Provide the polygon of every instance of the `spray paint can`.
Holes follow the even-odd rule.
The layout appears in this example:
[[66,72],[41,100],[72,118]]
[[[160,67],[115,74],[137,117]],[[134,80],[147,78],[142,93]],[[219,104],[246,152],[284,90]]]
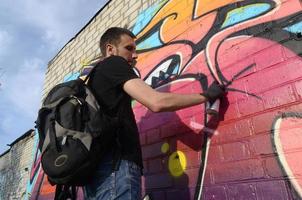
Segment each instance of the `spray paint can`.
[[211,104],[209,103],[211,102],[207,102],[206,107],[206,113],[210,115],[215,115],[216,117],[219,113],[220,101],[220,99],[217,99],[216,101]]

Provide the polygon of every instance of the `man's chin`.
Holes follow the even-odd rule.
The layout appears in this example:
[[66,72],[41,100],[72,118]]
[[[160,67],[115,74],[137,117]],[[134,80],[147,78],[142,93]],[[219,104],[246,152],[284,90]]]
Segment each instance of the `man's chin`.
[[136,67],[135,66],[137,62],[138,61],[134,60],[132,61],[128,61],[128,62],[132,67]]

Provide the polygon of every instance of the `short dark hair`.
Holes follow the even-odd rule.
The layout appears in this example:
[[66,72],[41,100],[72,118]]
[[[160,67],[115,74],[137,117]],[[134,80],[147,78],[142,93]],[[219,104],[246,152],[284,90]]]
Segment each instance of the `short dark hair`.
[[100,44],[100,49],[103,56],[106,56],[106,45],[108,44],[112,44],[117,45],[120,41],[120,37],[125,34],[131,37],[132,38],[136,38],[136,36],[129,30],[125,28],[116,27],[112,27],[108,29],[107,29],[103,35],[101,36],[99,46]]

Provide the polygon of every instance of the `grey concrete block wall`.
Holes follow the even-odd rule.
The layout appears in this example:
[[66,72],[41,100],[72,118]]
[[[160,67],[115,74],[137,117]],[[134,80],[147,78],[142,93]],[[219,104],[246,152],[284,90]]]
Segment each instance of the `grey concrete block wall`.
[[24,199],[25,195],[26,195],[27,185],[30,175],[30,171],[32,163],[33,155],[33,145],[34,139],[33,141],[34,132],[30,130],[30,133],[26,133],[26,137],[23,138],[12,145],[11,148],[0,157],[0,200],[8,200],[13,199],[17,200]]

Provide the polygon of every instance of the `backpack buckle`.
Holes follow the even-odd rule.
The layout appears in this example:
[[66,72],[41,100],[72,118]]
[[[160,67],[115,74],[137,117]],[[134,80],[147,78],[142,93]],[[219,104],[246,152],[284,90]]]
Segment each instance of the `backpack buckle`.
[[65,135],[62,140],[61,144],[62,146],[65,145],[67,138],[67,136]]

